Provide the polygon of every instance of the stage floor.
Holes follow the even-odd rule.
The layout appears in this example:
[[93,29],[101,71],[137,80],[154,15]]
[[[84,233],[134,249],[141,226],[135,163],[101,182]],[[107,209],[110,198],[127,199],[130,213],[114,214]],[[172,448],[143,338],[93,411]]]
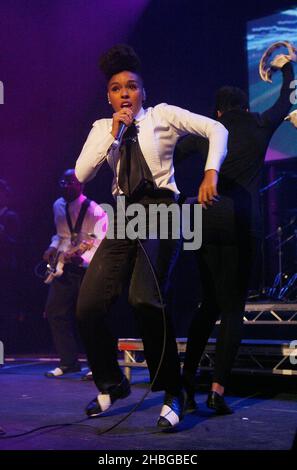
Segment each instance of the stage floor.
[[[233,415],[218,417],[205,407],[206,387],[202,384],[196,396],[200,409],[195,415],[187,415],[174,433],[159,432],[155,426],[162,402],[162,393],[150,393],[136,411],[117,427],[104,435],[97,435],[122,419],[143,396],[148,386],[148,375],[146,369],[136,369],[132,376],[132,393],[128,398],[116,402],[108,413],[103,417],[71,425],[41,429],[30,434],[9,439],[0,439],[0,449],[13,450],[135,450],[254,450],[286,450],[291,448],[297,424],[297,392],[296,379],[287,377],[261,378],[251,376],[243,377],[233,376],[227,400],[235,411]],[[82,374],[74,374],[58,379],[47,379],[43,373],[53,367],[54,363],[38,362],[32,358],[27,362],[19,362],[8,363],[0,369],[1,409],[1,420],[0,425],[6,432],[6,436],[22,433],[43,426],[64,423],[74,423],[85,419],[83,408],[97,394],[93,382],[81,381]]]

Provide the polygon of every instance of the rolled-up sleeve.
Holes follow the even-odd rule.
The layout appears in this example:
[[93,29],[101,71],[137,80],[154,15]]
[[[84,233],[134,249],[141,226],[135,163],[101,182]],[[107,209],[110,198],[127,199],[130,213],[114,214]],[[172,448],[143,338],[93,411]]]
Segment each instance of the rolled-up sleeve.
[[183,136],[189,134],[193,134],[203,136],[209,140],[209,149],[205,167],[205,171],[212,169],[219,171],[227,153],[228,131],[221,123],[209,118],[172,105],[162,104],[160,111],[178,135]]
[[[57,232],[56,234],[52,236],[50,246],[57,249],[61,244],[63,240],[63,239]],[[59,199],[55,201],[53,205],[53,211],[55,223],[56,227],[58,227],[58,214],[60,203],[60,199]]]
[[88,210],[87,215],[89,228],[91,232],[96,238],[93,239],[93,246],[82,255],[83,262],[82,267],[87,268],[91,261],[97,249],[100,245],[102,241],[105,237],[108,229],[108,218],[107,214],[101,207],[101,206],[92,201]]
[[61,243],[61,237],[57,234],[56,234],[52,236],[51,240],[50,247],[56,248],[57,249]]
[[102,119],[93,123],[93,127],[89,134],[80,154],[76,162],[75,171],[76,176],[80,182],[84,183],[94,178],[97,172],[107,157],[109,149],[114,141],[114,138],[111,133],[111,127],[110,120]]

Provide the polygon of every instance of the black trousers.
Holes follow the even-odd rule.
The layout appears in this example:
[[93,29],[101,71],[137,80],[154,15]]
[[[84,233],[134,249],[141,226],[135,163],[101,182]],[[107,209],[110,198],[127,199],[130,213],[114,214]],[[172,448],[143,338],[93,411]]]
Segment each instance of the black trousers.
[[237,353],[242,336],[243,318],[249,279],[254,256],[260,245],[259,239],[246,235],[231,243],[205,243],[197,253],[200,269],[202,288],[202,303],[189,328],[187,347],[184,364],[184,372],[190,375],[194,375],[197,369],[202,355],[217,319],[221,316],[221,322],[217,338],[213,381],[225,386]]
[[[121,293],[126,280],[130,280],[129,289],[129,302],[134,308],[144,346],[144,352],[150,374],[151,382],[155,377],[152,390],[165,390],[175,395],[179,393],[181,388],[180,365],[175,337],[168,313],[165,309],[166,334],[165,339],[165,350],[161,366],[156,376],[163,348],[164,338],[164,321],[161,301],[154,278],[147,259],[137,240],[123,239],[111,239],[105,238],[97,250],[84,278],[80,291],[77,309],[77,315],[81,336],[84,342],[89,363],[93,373],[95,383],[100,391],[106,390],[111,386],[119,383],[122,379],[123,375],[117,361],[117,338],[108,326],[106,319],[112,305]],[[180,240],[167,239],[163,240],[159,238],[140,240],[148,255],[158,281],[163,299],[165,300],[170,274],[178,254],[180,246]],[[151,202],[168,204],[174,201],[170,199],[155,199]],[[147,210],[151,200],[146,199],[145,203]]]
[[60,366],[71,367],[77,364],[78,358],[78,350],[76,320],[75,316],[77,297],[85,269],[73,266],[66,265],[62,276],[54,279],[50,285],[46,305],[45,310],[50,326],[54,344],[56,351],[60,358]]

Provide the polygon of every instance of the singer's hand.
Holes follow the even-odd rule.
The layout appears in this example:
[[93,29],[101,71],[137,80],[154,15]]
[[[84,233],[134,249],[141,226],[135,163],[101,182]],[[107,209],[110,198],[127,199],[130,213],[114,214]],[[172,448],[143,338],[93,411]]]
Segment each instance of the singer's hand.
[[202,205],[205,210],[208,205],[212,205],[215,200],[216,202],[219,198],[217,190],[218,174],[216,170],[212,169],[205,171],[204,178],[199,188],[198,198],[198,202]]
[[121,110],[113,114],[113,118],[112,129],[111,133],[115,139],[118,134],[120,123],[124,123],[128,128],[132,123],[134,118],[132,110],[129,108],[122,108]]

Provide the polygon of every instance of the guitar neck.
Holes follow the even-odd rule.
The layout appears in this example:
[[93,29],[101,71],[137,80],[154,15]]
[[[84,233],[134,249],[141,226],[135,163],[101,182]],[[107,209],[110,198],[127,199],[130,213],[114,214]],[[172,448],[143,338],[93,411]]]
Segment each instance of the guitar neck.
[[83,253],[88,250],[92,248],[93,244],[93,242],[80,242],[79,244],[71,248],[62,254],[63,255],[72,255],[79,251]]

